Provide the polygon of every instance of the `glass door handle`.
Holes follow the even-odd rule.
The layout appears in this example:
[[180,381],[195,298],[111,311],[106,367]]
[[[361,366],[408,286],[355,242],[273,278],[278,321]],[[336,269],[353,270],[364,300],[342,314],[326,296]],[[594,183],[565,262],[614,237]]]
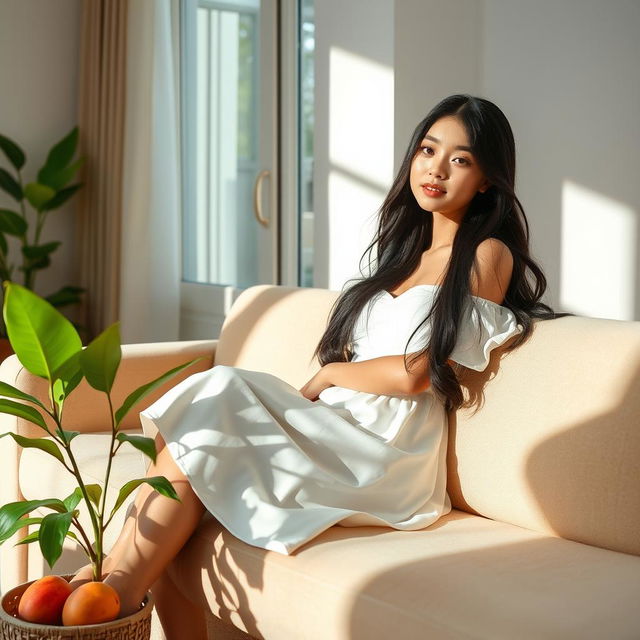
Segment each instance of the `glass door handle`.
[[255,217],[259,223],[268,228],[269,220],[262,214],[262,186],[264,179],[270,176],[270,170],[263,170],[258,175],[255,180],[253,196],[253,205]]

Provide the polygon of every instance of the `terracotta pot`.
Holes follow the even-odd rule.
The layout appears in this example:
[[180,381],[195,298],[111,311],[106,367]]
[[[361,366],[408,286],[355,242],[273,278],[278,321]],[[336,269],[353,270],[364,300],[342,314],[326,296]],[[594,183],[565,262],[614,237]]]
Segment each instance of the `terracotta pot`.
[[[43,625],[30,623],[17,618],[18,604],[23,593],[33,581],[20,585],[10,590],[2,597],[0,609],[0,640],[22,640],[26,638],[33,640],[65,640],[69,639],[80,640],[149,640],[151,631],[151,615],[154,604],[151,592],[147,593],[139,611],[127,617],[100,624],[79,626],[69,626]],[[72,576],[68,574],[65,579],[70,580]]]
[[0,363],[5,359],[14,353],[14,352],[8,339],[6,338],[0,338]]

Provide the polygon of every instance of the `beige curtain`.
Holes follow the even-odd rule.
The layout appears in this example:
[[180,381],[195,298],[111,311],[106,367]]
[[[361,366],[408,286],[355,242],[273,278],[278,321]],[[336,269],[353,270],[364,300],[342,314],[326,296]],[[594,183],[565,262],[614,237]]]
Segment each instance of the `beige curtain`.
[[79,104],[80,153],[86,157],[81,179],[85,186],[78,192],[76,251],[80,283],[86,290],[78,321],[87,329],[88,338],[93,337],[119,318],[123,161],[123,153],[126,95],[126,61],[128,14],[128,0],[84,0],[81,4],[81,26]]

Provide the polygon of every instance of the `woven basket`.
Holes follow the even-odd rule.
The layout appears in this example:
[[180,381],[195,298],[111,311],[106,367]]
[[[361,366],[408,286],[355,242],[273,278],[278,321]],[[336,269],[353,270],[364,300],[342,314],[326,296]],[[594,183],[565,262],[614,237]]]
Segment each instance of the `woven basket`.
[[[139,611],[127,617],[100,624],[77,626],[66,626],[43,625],[26,622],[16,617],[20,598],[31,582],[19,585],[7,592],[2,598],[0,605],[0,640],[149,640],[151,631],[151,615],[154,604],[153,598],[150,592],[146,595]],[[62,576],[68,580],[73,576]]]

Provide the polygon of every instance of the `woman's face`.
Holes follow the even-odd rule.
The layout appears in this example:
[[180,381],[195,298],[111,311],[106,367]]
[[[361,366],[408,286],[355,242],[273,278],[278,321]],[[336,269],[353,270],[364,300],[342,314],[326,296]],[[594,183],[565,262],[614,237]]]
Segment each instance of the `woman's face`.
[[[461,220],[475,194],[479,191],[485,192],[490,185],[469,149],[469,142],[465,128],[457,118],[452,116],[445,116],[436,121],[427,132],[412,162],[410,173],[410,184],[413,195],[422,209],[443,214],[452,219]],[[433,185],[439,189],[430,190],[427,185]]]

